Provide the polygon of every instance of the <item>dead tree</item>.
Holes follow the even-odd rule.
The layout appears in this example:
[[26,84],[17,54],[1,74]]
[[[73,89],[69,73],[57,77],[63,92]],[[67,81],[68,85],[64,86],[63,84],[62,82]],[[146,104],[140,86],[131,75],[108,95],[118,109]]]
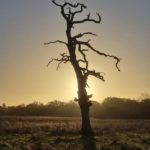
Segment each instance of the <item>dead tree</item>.
[[[88,32],[80,33],[76,35],[72,35],[72,29],[76,26],[74,25],[81,24],[87,22],[100,23],[101,21],[101,17],[99,13],[95,13],[97,14],[97,19],[92,19],[90,15],[90,13],[84,18],[86,19],[78,20],[76,19],[76,15],[81,14],[85,8],[86,10],[86,6],[84,4],[80,3],[73,4],[68,2],[65,2],[62,4],[57,3],[55,0],[52,0],[52,3],[60,8],[61,12],[61,14],[65,20],[66,22],[66,30],[67,42],[57,40],[53,42],[43,43],[46,45],[54,43],[60,43],[65,45],[67,49],[67,53],[64,53],[60,54],[61,58],[53,58],[53,59],[49,61],[48,66],[52,61],[57,61],[58,63],[57,69],[59,68],[62,63],[66,63],[70,62],[73,67],[74,70],[76,75],[78,88],[78,96],[79,97],[74,100],[77,101],[79,105],[81,110],[82,122],[81,134],[86,135],[93,134],[90,122],[89,110],[92,103],[89,99],[93,96],[92,95],[88,95],[86,90],[87,82],[89,76],[93,76],[105,82],[104,77],[102,72],[98,72],[94,70],[90,70],[89,67],[89,63],[86,56],[86,53],[90,50],[101,56],[106,57],[112,58],[116,61],[115,65],[119,72],[120,70],[117,64],[121,61],[118,57],[111,55],[107,54],[96,49],[90,44],[90,40],[85,41],[81,40],[81,38],[87,35],[97,36],[91,32]],[[78,59],[77,54],[78,52],[82,57],[83,58]],[[84,48],[87,47],[87,49]]]

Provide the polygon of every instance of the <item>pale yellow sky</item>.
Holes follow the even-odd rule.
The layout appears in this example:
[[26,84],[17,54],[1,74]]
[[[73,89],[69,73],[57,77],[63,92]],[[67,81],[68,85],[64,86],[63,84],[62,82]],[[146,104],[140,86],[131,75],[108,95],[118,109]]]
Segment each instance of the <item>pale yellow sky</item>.
[[[62,65],[60,70],[56,71],[57,64],[51,64],[48,69],[46,65],[51,58],[58,57],[61,52],[65,52],[65,48],[58,44],[54,45],[44,46],[43,42],[53,41],[57,39],[64,40],[66,39],[65,34],[66,27],[63,18],[61,17],[59,9],[54,6],[49,4],[49,1],[45,0],[41,2],[40,0],[24,1],[14,0],[13,2],[9,1],[0,1],[0,18],[1,22],[0,29],[0,104],[5,103],[8,105],[28,104],[34,101],[40,101],[45,103],[55,99],[67,101],[74,99],[77,94],[75,74],[70,64]],[[90,89],[88,89],[89,94],[93,94],[93,99],[100,101],[109,96],[125,97],[130,98],[137,98],[142,92],[150,93],[150,79],[149,81],[150,71],[149,67],[150,65],[150,49],[149,51],[150,43],[149,41],[150,37],[150,1],[146,0],[141,1],[139,0],[127,1],[119,0],[104,0],[100,1],[94,0],[92,2],[88,0],[83,0],[89,7],[88,11],[92,12],[93,18],[98,10],[103,18],[101,24],[85,24],[74,29],[74,33],[86,31],[91,31],[99,35],[98,37],[93,37],[91,42],[95,48],[104,52],[116,55],[122,59],[120,64],[121,72],[116,71],[114,60],[97,56],[93,53],[88,54],[91,69],[95,69],[106,73],[105,78],[106,82],[103,82],[97,79],[91,78],[89,81]]]

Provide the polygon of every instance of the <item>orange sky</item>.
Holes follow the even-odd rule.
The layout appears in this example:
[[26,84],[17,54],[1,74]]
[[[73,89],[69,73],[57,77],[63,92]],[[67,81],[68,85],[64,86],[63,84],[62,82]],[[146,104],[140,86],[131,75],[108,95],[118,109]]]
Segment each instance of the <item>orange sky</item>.
[[[17,0],[9,1],[0,1],[0,84],[0,104],[5,103],[8,105],[16,105],[24,103],[26,104],[35,101],[40,101],[44,103],[55,99],[67,101],[76,98],[76,80],[74,72],[70,64],[63,65],[59,71],[56,71],[57,64],[51,64],[48,69],[46,65],[51,58],[59,56],[58,54],[67,50],[59,44],[46,46],[43,45],[44,42],[53,41],[57,39],[64,40],[66,39],[65,34],[66,26],[58,8],[57,8],[47,0],[41,1],[42,0],[23,1]],[[115,67],[115,63],[113,59],[104,59],[92,53],[88,56],[91,68],[106,73],[104,83],[97,79],[91,78],[89,81],[90,89],[88,89],[89,93],[94,95],[93,99],[100,101],[109,96],[136,98],[143,92],[150,93],[150,68],[149,70],[150,62],[149,60],[150,56],[150,41],[150,0],[125,0],[104,0],[98,1],[82,0],[88,7],[84,14],[90,11],[93,17],[95,16],[95,12],[100,12],[102,19],[101,24],[84,24],[74,29],[74,33],[77,33],[85,31],[91,31],[99,35],[98,37],[93,37],[91,42],[96,49],[115,55],[122,59],[120,64],[121,72],[119,73]]]

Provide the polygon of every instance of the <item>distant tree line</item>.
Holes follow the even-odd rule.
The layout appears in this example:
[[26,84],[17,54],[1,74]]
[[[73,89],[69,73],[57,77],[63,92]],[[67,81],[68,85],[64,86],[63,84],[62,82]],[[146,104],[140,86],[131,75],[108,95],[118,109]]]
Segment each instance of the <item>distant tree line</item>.
[[[91,108],[91,117],[98,118],[112,118],[117,119],[121,118],[128,119],[150,119],[150,98],[147,98],[140,101],[133,100],[113,97],[107,97],[102,103],[96,102],[98,101],[93,101],[93,105]],[[64,117],[79,117],[80,115],[80,111],[79,107],[76,102],[72,101],[68,102],[64,102],[56,100],[55,100],[45,104],[43,104],[39,102],[34,102],[30,104],[26,105],[10,106],[6,106],[4,103],[0,108],[0,116],[6,115],[33,116],[50,116],[57,117],[55,116]]]

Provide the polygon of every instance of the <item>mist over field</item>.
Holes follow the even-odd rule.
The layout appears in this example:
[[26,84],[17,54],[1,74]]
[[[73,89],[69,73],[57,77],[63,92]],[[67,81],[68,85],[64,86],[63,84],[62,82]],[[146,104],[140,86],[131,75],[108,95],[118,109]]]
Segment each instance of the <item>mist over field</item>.
[[[110,97],[106,98],[103,102],[100,103],[96,101],[92,101],[92,105],[90,113],[90,116],[94,118],[98,118],[103,119],[101,118],[110,119],[150,119],[150,98],[145,96],[144,99],[140,100],[124,99],[125,98]],[[39,116],[68,117],[80,117],[80,109],[76,101],[65,102],[57,100],[53,100],[55,101],[48,102],[47,104],[44,104],[40,102],[34,102],[30,104],[26,105],[22,104],[23,105],[13,106],[8,106],[4,103],[0,108],[0,116],[4,116],[2,115],[9,116]]]

